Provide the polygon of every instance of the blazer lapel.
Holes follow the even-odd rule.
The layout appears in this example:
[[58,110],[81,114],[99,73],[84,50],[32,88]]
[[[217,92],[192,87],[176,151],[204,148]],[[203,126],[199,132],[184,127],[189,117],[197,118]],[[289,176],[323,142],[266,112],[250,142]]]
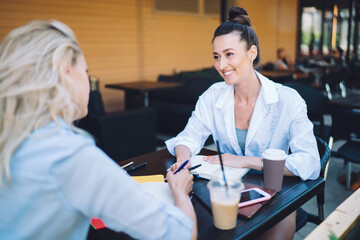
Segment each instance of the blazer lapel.
[[251,119],[247,135],[246,142],[246,147],[251,142],[254,137],[256,132],[260,126],[268,111],[268,107],[264,100],[262,96],[262,93],[263,89],[261,89],[256,103],[255,106]]
[[275,83],[271,81],[256,71],[255,71],[261,83],[261,88],[253,113],[250,123],[247,136],[245,150],[248,145],[253,139],[260,126],[269,110],[269,105],[273,103],[278,102],[278,96]]
[[235,126],[234,105],[234,89],[231,85],[226,89],[226,93],[220,98],[219,99],[216,104],[215,107],[219,109],[223,117],[225,125],[226,133],[230,141],[230,143],[235,152],[240,155],[241,154],[241,150],[238,144],[237,145]]

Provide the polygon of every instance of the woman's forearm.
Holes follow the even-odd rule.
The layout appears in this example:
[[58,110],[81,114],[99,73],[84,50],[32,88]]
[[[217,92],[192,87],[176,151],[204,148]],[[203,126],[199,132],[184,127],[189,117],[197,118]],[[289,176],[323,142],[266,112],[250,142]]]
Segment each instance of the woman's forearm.
[[289,171],[287,167],[285,167],[284,170],[284,176],[288,176],[295,177],[297,176],[295,175],[291,172]]
[[180,145],[175,147],[175,154],[177,162],[183,162],[190,158],[191,156],[191,152],[189,148],[187,146],[183,145]]
[[189,196],[179,191],[173,191],[173,195],[175,203],[175,205],[183,211],[193,222],[193,232],[192,239],[196,239],[197,237],[197,221],[195,212]]
[[245,166],[243,167],[254,169],[260,171],[262,171],[263,166],[262,159],[260,157],[246,156],[242,158],[246,159],[245,160]]
[[[263,171],[263,161],[261,157],[255,157],[247,156],[245,162],[247,168],[251,168],[256,170]],[[284,176],[296,176],[285,167],[284,170]]]

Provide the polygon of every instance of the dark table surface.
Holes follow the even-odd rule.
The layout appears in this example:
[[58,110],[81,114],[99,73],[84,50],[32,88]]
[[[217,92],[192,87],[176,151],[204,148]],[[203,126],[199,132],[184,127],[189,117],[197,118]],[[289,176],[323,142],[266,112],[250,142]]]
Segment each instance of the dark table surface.
[[332,107],[337,107],[351,109],[360,109],[360,92],[353,92],[353,91],[346,94],[348,95],[344,98],[339,97],[331,100],[330,103]]
[[134,82],[128,82],[122,83],[106,84],[105,87],[108,88],[124,90],[130,90],[143,92],[147,91],[160,89],[165,88],[171,88],[178,87],[182,85],[181,83],[159,82],[155,81],[154,81],[138,81]]
[[294,69],[290,69],[288,70],[271,70],[267,71],[261,70],[258,72],[265,76],[269,78],[269,79],[281,77],[290,77],[295,73],[298,71]]
[[[212,217],[210,210],[210,203],[209,194],[206,186],[207,180],[199,179],[194,179],[194,184],[193,191],[195,195],[192,200],[197,217],[198,225],[198,239],[251,239],[263,233],[302,205],[323,190],[326,182],[321,178],[314,180],[302,181],[298,178],[292,177],[284,177],[282,190],[266,203],[254,217],[249,219],[238,218],[236,227],[235,229],[226,231],[217,229],[213,226]],[[135,166],[144,162],[147,163],[146,167],[136,170],[130,174],[134,176],[156,174],[166,174],[166,170],[175,162],[175,158],[165,149],[160,151],[154,152],[120,162],[120,166],[133,161]],[[127,237],[123,234],[114,233],[110,234],[111,230],[106,229],[100,230],[91,230],[93,236],[89,239],[100,239],[107,236],[107,239],[126,239]],[[252,170],[243,177],[243,181],[247,183],[251,183],[263,186],[263,176],[261,172]],[[214,151],[203,149],[200,154],[207,155],[217,154]],[[93,237],[97,234],[98,238]]]

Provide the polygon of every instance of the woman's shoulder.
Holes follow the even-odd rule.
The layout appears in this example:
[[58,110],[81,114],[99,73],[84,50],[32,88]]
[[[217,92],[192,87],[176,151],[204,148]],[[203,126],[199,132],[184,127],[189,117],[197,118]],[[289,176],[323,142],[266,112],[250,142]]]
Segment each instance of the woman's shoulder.
[[275,83],[276,85],[277,90],[279,93],[279,95],[284,95],[282,96],[288,97],[301,98],[300,94],[294,89],[290,87],[277,83]]
[[280,102],[288,104],[294,106],[305,102],[299,93],[294,89],[284,85],[276,83],[276,88],[278,93],[278,97]]
[[227,85],[225,82],[217,82],[210,86],[199,98],[199,102],[208,106],[208,107],[213,106],[215,106],[216,102],[217,102],[227,96],[230,91],[228,90],[231,90],[232,86]]
[[262,83],[265,90],[265,94],[274,97],[274,94],[276,94],[278,99],[281,101],[281,100],[285,100],[289,101],[293,99],[297,100],[302,99],[298,92],[292,88],[283,85],[279,83],[277,83],[271,80],[264,76],[260,75],[261,83]]
[[213,97],[224,92],[224,90],[225,90],[231,87],[232,86],[227,85],[223,80],[222,82],[218,82],[211,85],[202,95],[204,97],[209,97],[209,96]]
[[97,148],[91,137],[88,137],[84,134],[75,132],[70,126],[63,122],[59,122],[53,121],[33,131],[21,144],[12,157],[12,167],[15,172],[43,175],[48,173],[51,168],[58,165],[58,163],[70,160],[71,159],[76,161],[74,156],[78,156],[81,153],[85,152],[91,156],[91,154],[88,150],[93,148]]
[[56,152],[63,151],[64,154],[73,154],[81,149],[85,146],[95,146],[94,141],[91,136],[80,130],[78,131],[73,127],[64,122],[61,118],[56,121],[53,121],[36,130],[31,133],[24,143],[25,146],[38,146],[37,150],[43,152]]
[[68,139],[76,138],[76,140],[80,140],[81,139],[89,141],[93,141],[91,137],[82,130],[75,127],[74,126],[67,123],[63,120],[63,119],[59,118],[55,121],[51,121],[51,122],[36,130],[32,132],[30,136],[33,137],[38,138],[41,136],[45,137],[49,139],[54,138],[61,138]]

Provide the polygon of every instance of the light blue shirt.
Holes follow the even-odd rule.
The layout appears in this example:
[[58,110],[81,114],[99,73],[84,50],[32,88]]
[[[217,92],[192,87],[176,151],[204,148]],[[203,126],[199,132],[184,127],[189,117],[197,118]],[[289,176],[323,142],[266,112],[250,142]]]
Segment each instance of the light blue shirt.
[[191,239],[193,222],[177,207],[160,202],[141,190],[140,185],[129,177],[126,172],[122,169],[96,146],[91,138],[74,132],[67,124],[60,119],[58,126],[54,121],[33,132],[21,145],[12,157],[10,164],[11,178],[10,184],[3,178],[3,185],[0,189],[0,239],[86,239],[92,216],[102,218],[107,226],[113,230],[125,232],[135,238],[142,239]]
[[236,128],[236,135],[238,143],[242,152],[245,154],[245,147],[247,132],[247,130],[243,129]]
[[[288,155],[285,165],[290,172],[304,180],[309,179],[315,179],[319,177],[320,169],[320,159],[316,140],[313,131],[313,125],[307,115],[307,108],[305,102],[295,90],[273,82],[268,79],[259,73],[255,71],[261,83],[261,88],[254,109],[248,130],[245,145],[246,156],[253,156],[260,157],[265,150],[271,148],[281,149],[288,153],[290,147],[292,154]],[[165,142],[170,153],[174,155],[175,146],[184,145],[190,149],[192,155],[199,153],[209,135],[212,134],[214,141],[219,141],[221,145],[221,152],[243,156],[244,154],[239,145],[237,140],[235,128],[234,99],[234,87],[223,82],[219,82],[214,84],[200,96],[195,108],[184,130],[175,137]]]

